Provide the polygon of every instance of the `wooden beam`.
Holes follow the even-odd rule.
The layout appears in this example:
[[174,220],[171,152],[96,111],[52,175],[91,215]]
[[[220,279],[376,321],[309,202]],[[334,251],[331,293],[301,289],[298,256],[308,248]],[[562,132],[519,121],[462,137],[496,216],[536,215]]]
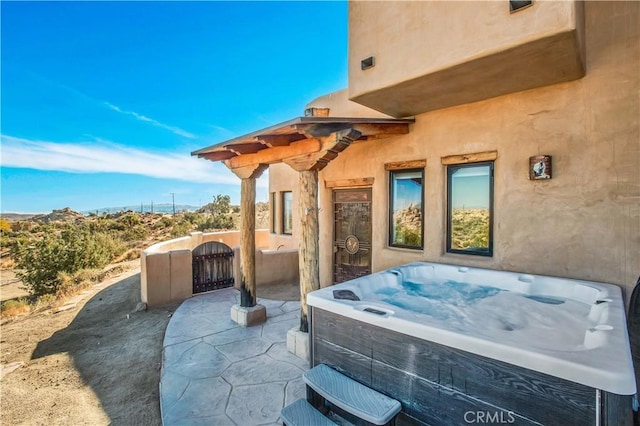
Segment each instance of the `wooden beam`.
[[418,160],[406,161],[397,162],[385,163],[385,170],[388,171],[401,170],[406,169],[410,169],[425,168],[427,163],[426,159],[422,160]]
[[344,179],[341,180],[325,181],[325,188],[330,188],[353,187],[363,187],[372,186],[374,182],[374,177],[368,177],[366,178]]
[[299,133],[291,133],[293,134],[271,135],[262,135],[254,138],[255,141],[263,144],[269,147],[284,146],[289,145],[294,142],[301,141],[299,140],[305,139],[305,136]]
[[221,161],[229,159],[234,157],[238,155],[236,153],[226,150],[219,150],[221,151],[217,151],[209,153],[203,154],[199,154],[199,157],[204,158],[211,161]]
[[301,302],[300,332],[308,332],[308,310],[306,298],[309,293],[320,288],[319,281],[319,235],[318,212],[318,172],[315,170],[305,170],[299,172],[299,184],[300,190],[298,208],[298,214],[301,225],[301,233],[299,253],[299,271]]
[[[251,165],[237,168],[231,168],[229,167],[232,172],[241,179],[256,179],[260,177],[264,171],[268,168],[268,164],[255,164]],[[223,162],[228,166],[227,161]]]
[[338,156],[338,154],[348,147],[352,142],[360,137],[360,133],[353,129],[345,129],[330,136],[321,139],[322,143],[321,148],[318,152],[310,153],[293,157],[283,160],[287,164],[297,171],[308,170],[322,170],[327,164]]
[[230,159],[225,163],[230,168],[238,168],[250,165],[259,164],[269,164],[279,162],[286,158],[317,152],[321,149],[321,142],[317,139],[307,139],[284,146],[276,146],[262,150],[254,154],[247,154]]
[[224,145],[226,149],[238,155],[253,153],[257,152],[266,148],[265,145],[258,142],[249,142],[243,143]]
[[256,293],[255,270],[255,212],[256,180],[253,178],[241,179],[241,208],[240,239],[241,245],[240,249],[241,263],[241,279],[240,294],[241,298],[240,307],[252,307],[256,305],[257,296]]
[[384,134],[388,135],[409,134],[409,123],[385,123],[381,124],[363,123],[353,123],[352,128],[360,132],[364,136],[372,136]]
[[479,162],[488,161],[492,161],[497,159],[497,151],[486,151],[482,152],[457,155],[446,156],[441,158],[441,164],[444,165],[461,164]]

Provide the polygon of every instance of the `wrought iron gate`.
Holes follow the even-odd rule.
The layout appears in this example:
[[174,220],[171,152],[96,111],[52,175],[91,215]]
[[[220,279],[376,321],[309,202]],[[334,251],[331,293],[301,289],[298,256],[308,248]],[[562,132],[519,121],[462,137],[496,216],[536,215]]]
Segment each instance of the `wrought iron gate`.
[[233,267],[233,250],[228,246],[219,242],[210,242],[201,245],[192,251],[193,279],[193,294],[234,286]]
[[371,188],[334,190],[333,194],[334,216],[334,255],[333,282],[338,283],[366,275],[371,274],[371,237],[372,233],[371,214]]

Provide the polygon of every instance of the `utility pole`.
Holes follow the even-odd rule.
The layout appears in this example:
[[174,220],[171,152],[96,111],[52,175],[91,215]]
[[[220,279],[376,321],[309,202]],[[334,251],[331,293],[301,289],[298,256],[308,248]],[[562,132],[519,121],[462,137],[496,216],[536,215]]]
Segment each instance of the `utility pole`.
[[175,193],[172,192],[171,194],[172,196],[173,212],[173,216],[175,216]]

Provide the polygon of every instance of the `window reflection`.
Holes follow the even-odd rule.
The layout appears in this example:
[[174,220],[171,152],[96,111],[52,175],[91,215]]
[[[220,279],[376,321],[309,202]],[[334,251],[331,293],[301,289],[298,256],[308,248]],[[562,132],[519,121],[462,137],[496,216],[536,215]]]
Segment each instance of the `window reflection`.
[[448,166],[448,233],[447,250],[451,252],[462,252],[471,254],[492,255],[492,217],[493,163],[478,163],[464,165]]
[[292,192],[283,192],[282,196],[283,200],[282,206],[283,210],[283,234],[292,234],[292,227],[293,223],[292,212]]
[[423,244],[423,188],[424,172],[422,168],[418,170],[407,170],[391,172],[390,203],[390,216],[389,220],[390,226],[390,245],[395,246],[411,248],[422,248]]

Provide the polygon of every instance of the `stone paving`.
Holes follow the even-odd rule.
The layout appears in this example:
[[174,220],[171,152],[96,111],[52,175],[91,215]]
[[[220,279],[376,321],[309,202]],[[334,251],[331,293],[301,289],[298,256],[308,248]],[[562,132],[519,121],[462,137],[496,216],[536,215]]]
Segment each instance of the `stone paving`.
[[241,426],[282,424],[279,415],[281,409],[295,400],[307,396],[301,373],[308,369],[308,363],[287,351],[286,342],[287,331],[299,324],[300,303],[258,299],[258,303],[266,306],[267,320],[264,324],[245,328],[230,320],[231,305],[238,303],[240,293],[234,289],[224,289],[185,300],[172,316],[165,333],[160,386],[160,402],[163,425],[236,425]]

